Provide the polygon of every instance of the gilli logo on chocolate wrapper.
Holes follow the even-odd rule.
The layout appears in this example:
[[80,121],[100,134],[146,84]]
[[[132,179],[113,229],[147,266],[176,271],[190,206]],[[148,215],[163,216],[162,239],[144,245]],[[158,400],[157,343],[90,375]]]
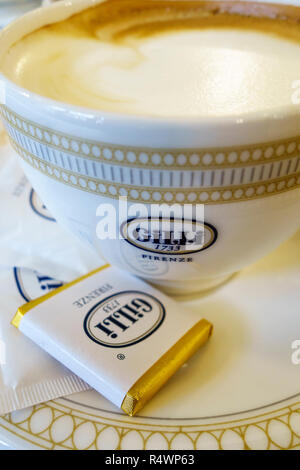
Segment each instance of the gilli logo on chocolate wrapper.
[[127,220],[121,227],[121,233],[124,239],[133,246],[146,251],[156,253],[167,255],[181,255],[194,253],[202,251],[208,248],[214,244],[218,235],[216,228],[212,225],[208,223],[195,220],[187,220],[179,218],[146,217],[144,218],[135,218]]
[[154,333],[163,323],[165,316],[165,309],[162,303],[155,297],[146,293],[138,291],[123,291],[106,298],[93,307],[88,313],[84,321],[84,329],[89,338],[100,345],[112,348],[122,348],[134,345],[144,340]]
[[18,291],[25,301],[28,302],[39,297],[48,293],[62,286],[63,282],[55,279],[51,277],[30,269],[26,268],[13,267],[13,271],[14,277]]
[[47,208],[40,199],[35,191],[32,189],[30,192],[29,198],[29,202],[32,209],[38,216],[51,222],[56,222],[56,221],[51,215],[47,209]]

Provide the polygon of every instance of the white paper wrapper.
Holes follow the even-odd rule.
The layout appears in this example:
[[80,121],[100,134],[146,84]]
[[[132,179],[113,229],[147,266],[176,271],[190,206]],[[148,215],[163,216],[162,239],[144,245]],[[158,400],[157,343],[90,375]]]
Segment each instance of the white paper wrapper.
[[[48,292],[61,285],[61,281],[69,281],[97,267],[103,263],[91,250],[59,226],[38,197],[20,168],[15,154],[8,144],[7,139],[0,123],[0,292],[1,299],[0,306],[0,415],[73,393],[85,390],[89,387],[80,379],[53,359],[22,335],[10,324],[13,313],[21,305]],[[39,276],[38,272],[47,273],[47,276]],[[22,268],[13,268],[13,266],[22,266]]]
[[89,388],[84,382],[29,340],[11,325],[12,313],[26,301],[33,299],[49,292],[63,284],[61,282],[27,269],[19,268],[10,269],[6,268],[0,268],[0,296],[1,300],[0,307],[0,415],[59,397],[86,390]]
[[[61,278],[65,281],[69,281],[100,266],[103,262],[92,249],[84,245],[71,234],[59,226],[43,204],[24,175],[18,163],[16,155],[9,145],[0,146],[0,204],[1,209],[0,222],[0,265],[9,267],[16,266],[22,266],[42,272],[47,272],[51,277]],[[0,131],[0,145],[4,138]]]

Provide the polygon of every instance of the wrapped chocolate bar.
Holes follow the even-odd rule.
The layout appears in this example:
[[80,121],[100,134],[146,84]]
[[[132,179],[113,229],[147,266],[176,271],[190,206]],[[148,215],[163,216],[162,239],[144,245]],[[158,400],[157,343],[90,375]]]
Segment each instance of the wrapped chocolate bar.
[[183,312],[178,303],[142,281],[109,265],[107,265],[91,273],[19,308],[12,322],[23,333],[117,406],[133,417],[167,381],[208,339],[212,331],[212,326],[207,320],[199,318],[196,312]]

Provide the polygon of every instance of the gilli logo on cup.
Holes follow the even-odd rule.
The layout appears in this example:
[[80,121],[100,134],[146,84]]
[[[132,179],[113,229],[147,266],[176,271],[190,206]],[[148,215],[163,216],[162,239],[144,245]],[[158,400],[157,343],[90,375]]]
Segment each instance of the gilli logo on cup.
[[135,247],[154,253],[179,255],[195,253],[207,249],[216,242],[218,235],[216,227],[205,221],[203,204],[175,204],[171,205],[163,204],[154,204],[148,205],[140,203],[128,205],[127,197],[119,197],[118,207],[110,203],[100,204],[97,209],[96,216],[100,218],[96,230],[97,236],[100,240],[121,238]]
[[154,333],[161,325],[166,317],[165,308],[161,302],[155,297],[149,294],[139,291],[123,291],[105,298],[91,309],[86,316],[84,323],[84,329],[89,338],[96,343],[100,345],[112,348],[122,348],[134,345],[144,340]]
[[[122,264],[122,268],[136,274],[152,279],[154,283],[158,279],[167,281],[171,278],[178,279],[181,285],[186,280],[191,288],[191,281],[195,282],[193,288],[197,289],[198,282],[195,278],[199,265],[203,270],[203,258],[207,260],[207,253],[215,252],[215,245],[219,249],[218,241],[222,239],[219,224],[215,217],[210,216],[208,220],[204,204],[196,203],[192,204],[166,203],[156,204],[130,203],[126,196],[121,196],[114,204],[108,201],[99,204],[96,211],[97,222],[96,229],[97,243],[105,259],[108,255],[110,263],[115,265]],[[211,285],[210,278],[207,285]],[[118,245],[114,242],[118,240]]]
[[150,218],[134,218],[122,224],[121,231],[124,238],[129,243],[136,247],[150,252],[173,255],[190,254],[205,250],[211,246],[217,240],[217,230],[210,224],[196,220],[192,220],[165,218]]

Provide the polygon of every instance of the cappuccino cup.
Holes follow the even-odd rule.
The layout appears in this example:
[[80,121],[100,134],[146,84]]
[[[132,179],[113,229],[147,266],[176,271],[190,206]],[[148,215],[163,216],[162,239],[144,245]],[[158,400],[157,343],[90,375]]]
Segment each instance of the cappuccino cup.
[[1,115],[12,145],[20,157],[20,163],[36,191],[58,221],[91,246],[110,263],[145,279],[172,293],[188,293],[206,290],[221,284],[238,271],[272,251],[300,227],[300,7],[266,3],[186,0],[68,0],[31,12],[8,26],[0,35]]

